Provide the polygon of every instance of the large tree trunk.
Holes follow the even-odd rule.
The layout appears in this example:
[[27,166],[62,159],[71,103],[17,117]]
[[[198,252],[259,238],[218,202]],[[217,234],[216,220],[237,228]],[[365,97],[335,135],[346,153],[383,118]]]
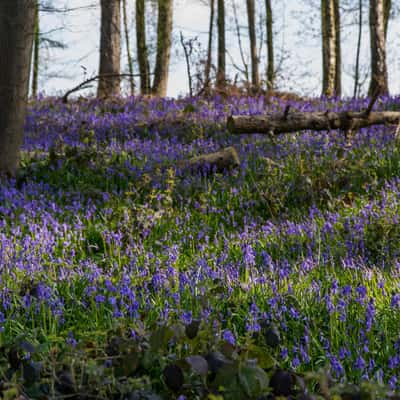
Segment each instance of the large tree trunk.
[[173,0],[158,0],[158,12],[157,35],[157,50],[155,70],[154,74],[153,93],[159,96],[166,96],[167,92],[168,77],[172,40],[173,18]]
[[[120,72],[121,46],[121,4],[120,0],[101,0],[101,28],[100,51],[100,63],[99,72],[100,78],[98,88],[97,96],[102,98],[105,97],[119,95],[120,93],[120,78],[118,75]],[[111,77],[107,77],[107,75],[114,75]]]
[[266,0],[266,20],[267,42],[267,53],[268,57],[267,64],[267,90],[273,90],[274,86],[275,75],[274,64],[274,57],[273,34],[273,18],[272,13],[271,0]]
[[127,13],[126,0],[122,0],[123,4],[123,20],[124,28],[125,40],[127,52],[128,65],[129,73],[131,76],[129,77],[130,87],[130,95],[133,96],[134,94],[134,86],[135,88],[133,73],[133,62],[131,54],[130,45],[129,31],[128,28]]
[[218,30],[218,55],[217,78],[217,87],[221,89],[225,87],[226,81],[226,61],[225,30],[225,9],[224,0],[218,0],[217,6],[218,14],[217,20]]
[[388,86],[388,77],[386,61],[386,49],[385,26],[385,16],[384,12],[385,10],[384,6],[385,0],[370,0],[370,12],[369,16],[370,30],[371,62],[371,78],[369,90],[369,94],[372,96],[377,94],[382,95],[389,93]]
[[213,38],[214,16],[214,0],[210,0],[210,12],[209,27],[208,38],[207,57],[205,67],[205,80],[204,87],[206,95],[209,91],[210,87],[210,77],[212,61],[212,46]]
[[259,90],[259,63],[257,51],[256,33],[255,24],[255,5],[254,0],[246,0],[248,20],[248,25],[250,44],[251,63],[252,79],[252,85],[254,89]]
[[36,0],[35,5],[35,16],[34,37],[33,54],[32,77],[32,97],[36,98],[37,96],[38,81],[39,63],[39,44],[40,34],[39,11],[39,7],[38,0]]
[[17,169],[19,161],[19,154],[23,139],[23,130],[26,113],[26,105],[29,87],[29,74],[31,59],[35,20],[35,0],[14,0],[12,1],[0,1],[0,128],[0,173],[14,175]]
[[391,9],[392,5],[392,0],[384,0],[384,24],[385,38],[387,38],[388,27],[390,16]]
[[400,112],[353,112],[344,111],[340,112],[294,112],[281,114],[249,116],[241,115],[228,117],[227,128],[231,133],[240,134],[251,134],[255,133],[272,134],[278,135],[284,133],[297,132],[303,130],[307,130],[320,131],[325,130],[340,129],[347,132],[378,124],[389,124],[398,125],[400,121]]
[[339,0],[321,0],[321,20],[322,42],[323,66],[323,83],[322,94],[327,96],[340,95],[341,88],[340,79],[340,55],[337,53],[340,52],[340,31]]
[[140,82],[141,94],[145,95],[150,93],[150,70],[147,47],[146,40],[145,8],[145,0],[136,0],[136,31],[137,51],[138,65],[139,63]]

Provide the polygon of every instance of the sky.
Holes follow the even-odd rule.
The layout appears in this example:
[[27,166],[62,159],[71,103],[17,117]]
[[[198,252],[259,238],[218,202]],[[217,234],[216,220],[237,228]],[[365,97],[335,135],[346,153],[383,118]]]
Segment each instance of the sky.
[[[41,63],[39,79],[39,91],[47,95],[58,95],[75,86],[85,79],[97,74],[99,61],[100,21],[100,8],[96,6],[89,9],[79,9],[65,14],[41,13],[41,31],[46,36],[66,43],[67,49],[43,49],[41,53]],[[322,54],[321,47],[319,10],[307,5],[301,0],[277,0],[273,2],[274,25],[274,36],[276,52],[276,64],[280,66],[278,89],[309,96],[317,96],[321,93],[322,71]],[[188,93],[188,82],[185,62],[179,36],[180,30],[185,39],[197,38],[202,50],[206,50],[209,19],[209,8],[204,0],[174,0],[174,42],[172,53],[167,96],[176,97]],[[342,60],[343,92],[345,96],[351,96],[353,92],[353,74],[355,61],[357,32],[353,22],[357,16],[353,13],[342,19]],[[387,48],[390,92],[394,94],[400,94],[400,24],[396,21],[390,21]],[[226,34],[227,38],[227,53],[228,74],[233,79],[237,73],[240,80],[243,76],[233,65],[242,66],[236,32],[234,28],[231,0],[227,0],[226,9],[228,29]],[[245,0],[235,0],[245,56],[245,61],[249,63],[249,52]],[[364,25],[361,55],[363,65],[362,74],[365,78],[365,91],[368,87],[369,55],[369,39],[368,26]],[[58,7],[76,8],[98,3],[98,0],[53,0],[53,4]],[[130,29],[131,50],[135,56],[134,1],[128,0],[128,22]],[[264,27],[264,0],[257,0],[257,17],[260,27]],[[265,75],[266,45],[264,31],[261,52],[260,74]],[[122,40],[122,68],[127,72],[126,45]],[[148,26],[155,25],[156,14],[149,12],[148,17]],[[94,93],[96,89],[94,85],[87,93]],[[214,48],[214,59],[216,63],[216,53]],[[134,68],[137,74],[137,66],[135,62]]]

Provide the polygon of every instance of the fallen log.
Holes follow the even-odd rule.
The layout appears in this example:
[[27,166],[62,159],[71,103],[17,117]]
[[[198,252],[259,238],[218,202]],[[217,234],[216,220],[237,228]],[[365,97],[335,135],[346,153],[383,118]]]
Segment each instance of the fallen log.
[[390,124],[397,125],[400,123],[400,112],[389,111],[375,112],[352,112],[348,111],[336,112],[291,112],[287,109],[281,114],[249,116],[242,115],[236,116],[230,116],[227,121],[227,129],[234,134],[251,134],[255,133],[266,134],[277,134],[295,132],[303,130],[310,130],[319,131],[336,129],[340,129],[347,133],[365,127],[381,124],[390,125]]
[[190,159],[186,160],[179,161],[177,164],[178,167],[191,172],[195,172],[202,171],[210,172],[214,171],[217,172],[221,172],[240,166],[240,162],[239,157],[235,148],[231,146],[221,150],[217,152],[207,154],[194,157]]

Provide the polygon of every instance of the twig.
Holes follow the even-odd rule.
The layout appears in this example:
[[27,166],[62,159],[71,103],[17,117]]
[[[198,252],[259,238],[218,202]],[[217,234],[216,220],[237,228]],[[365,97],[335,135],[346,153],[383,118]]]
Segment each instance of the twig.
[[106,78],[127,77],[137,77],[141,75],[139,74],[115,74],[111,73],[109,74],[100,74],[93,77],[85,80],[73,88],[67,91],[62,98],[62,103],[67,103],[69,95],[80,90],[84,89],[86,85],[92,82],[102,78]]

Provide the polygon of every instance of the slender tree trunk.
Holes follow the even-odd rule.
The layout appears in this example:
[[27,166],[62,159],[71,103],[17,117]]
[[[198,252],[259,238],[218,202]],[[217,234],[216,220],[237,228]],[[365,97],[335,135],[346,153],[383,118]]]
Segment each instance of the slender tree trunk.
[[145,0],[136,0],[136,31],[137,51],[137,55],[139,67],[140,79],[141,94],[145,95],[150,93],[150,70],[147,47],[146,41],[145,4]]
[[356,98],[357,96],[358,91],[359,87],[359,72],[360,52],[361,48],[362,32],[363,20],[362,16],[363,10],[363,0],[359,0],[359,12],[358,33],[357,48],[356,52],[355,73],[354,85],[353,98]]
[[273,34],[273,18],[272,13],[271,0],[266,0],[266,20],[267,42],[267,51],[268,55],[267,68],[267,89],[271,91],[274,87],[275,74],[274,65],[274,57]]
[[225,7],[224,0],[218,0],[217,4],[218,14],[217,18],[218,32],[218,55],[217,78],[217,88],[224,88],[226,83],[226,61],[225,30]]
[[214,0],[210,0],[210,11],[209,28],[208,39],[207,56],[205,68],[205,85],[204,83],[205,92],[208,93],[210,88],[210,77],[212,61],[212,46],[213,38],[214,16]]
[[[235,65],[236,69],[237,69],[244,74],[246,83],[249,84],[250,81],[248,63],[247,65],[246,59],[243,48],[241,36],[241,31],[240,26],[239,19],[237,15],[236,1],[232,0],[232,6],[233,12],[236,31],[238,43],[239,52],[240,54],[243,66],[243,69]],[[236,83],[236,77],[235,79],[235,85]]]
[[168,77],[172,40],[173,18],[173,0],[158,0],[158,12],[157,35],[157,52],[154,76],[153,91],[154,94],[160,96],[166,96],[167,92]]
[[123,12],[123,20],[124,28],[125,40],[127,51],[127,55],[129,72],[131,76],[129,77],[130,87],[130,95],[133,96],[134,94],[134,86],[135,88],[133,73],[133,64],[130,47],[129,31],[128,28],[127,15],[126,0],[122,0]]
[[39,61],[39,41],[40,35],[39,12],[39,7],[38,0],[36,0],[35,9],[35,19],[34,36],[33,55],[32,78],[32,97],[36,98],[37,96],[38,81]]
[[186,64],[187,72],[189,87],[189,96],[193,98],[193,86],[192,82],[191,65],[191,59],[190,59],[192,51],[192,45],[191,41],[185,42],[184,37],[182,33],[182,31],[180,31],[180,41],[184,52]]
[[248,25],[250,44],[251,61],[252,81],[252,85],[254,89],[259,90],[260,83],[259,80],[259,63],[257,51],[256,31],[255,26],[255,4],[254,0],[246,0],[248,20]]
[[11,1],[0,1],[0,122],[0,174],[15,175],[19,162],[19,154],[23,139],[23,130],[26,113],[26,106],[29,87],[29,74],[31,62],[35,20],[35,0],[15,0]]
[[[99,79],[99,82],[97,96],[102,97],[115,96],[120,94],[120,77],[116,76],[120,73],[121,45],[121,0],[101,0],[101,28],[100,51],[100,60],[99,75],[105,75]],[[116,74],[112,77],[106,77],[107,74]]]
[[384,0],[370,0],[370,13],[369,17],[370,31],[371,61],[371,80],[369,90],[369,96],[378,95],[383,95],[388,93],[388,77],[386,61],[386,49],[385,30],[384,7]]
[[338,10],[338,4],[339,0],[321,0],[321,19],[322,41],[323,65],[323,86],[322,93],[327,96],[340,95],[340,74],[338,74],[340,67],[340,55],[336,52],[340,50],[340,43],[336,43],[340,37],[340,32],[337,31],[340,29],[339,23],[336,19],[340,17],[338,12],[335,12],[336,6]]
[[336,55],[335,72],[335,94],[340,97],[342,89],[341,86],[341,69],[342,65],[341,54],[341,30],[340,5],[340,0],[334,0],[334,9],[335,31],[335,51]]

